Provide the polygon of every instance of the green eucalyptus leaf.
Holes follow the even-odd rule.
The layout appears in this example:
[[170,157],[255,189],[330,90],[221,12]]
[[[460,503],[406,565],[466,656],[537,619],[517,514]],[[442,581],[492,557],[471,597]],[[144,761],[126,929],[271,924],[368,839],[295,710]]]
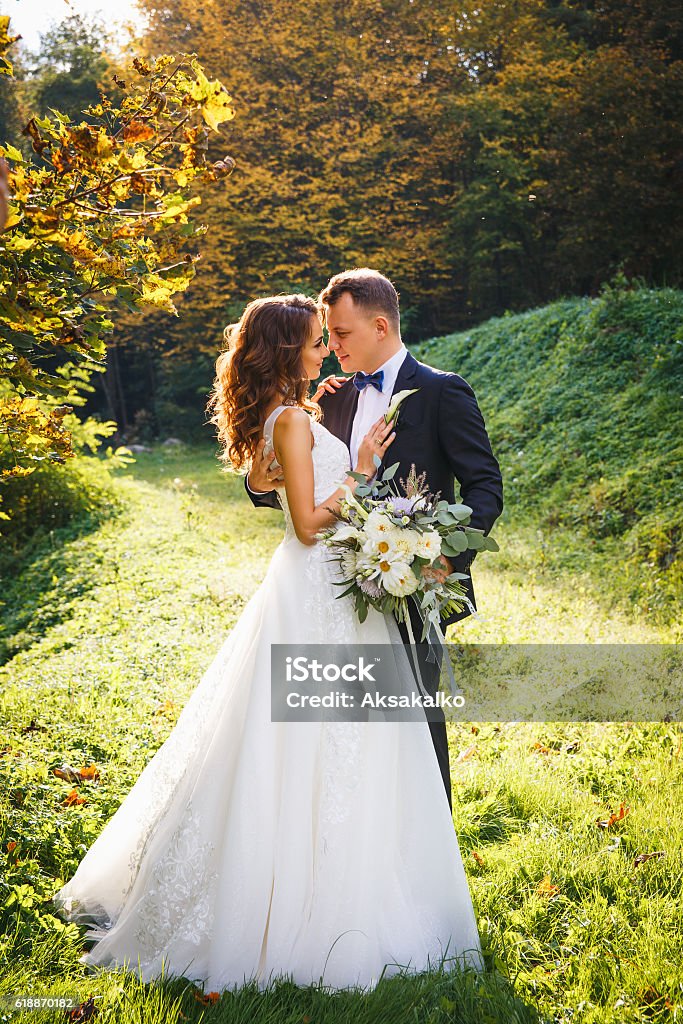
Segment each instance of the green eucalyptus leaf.
[[462,530],[456,530],[446,535],[445,541],[451,549],[453,553],[458,554],[464,552],[468,547],[468,539]]
[[450,504],[449,509],[450,513],[460,520],[470,517],[473,511],[471,507],[461,503],[457,503],[455,504]]

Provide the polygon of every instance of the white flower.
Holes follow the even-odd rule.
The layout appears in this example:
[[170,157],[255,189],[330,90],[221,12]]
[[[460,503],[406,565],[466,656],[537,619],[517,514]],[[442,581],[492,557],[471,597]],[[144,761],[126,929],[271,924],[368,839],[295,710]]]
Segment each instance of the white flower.
[[335,532],[332,539],[336,542],[337,541],[352,539],[357,540],[361,539],[361,534],[359,530],[350,524],[343,524]]
[[382,559],[396,557],[397,553],[395,545],[395,537],[390,531],[386,533],[382,533],[378,536],[369,536],[364,542],[362,546],[362,550],[369,558]]
[[396,528],[389,518],[378,509],[374,509],[368,516],[364,526],[364,530],[368,538],[376,540],[380,540],[391,534]]
[[348,548],[341,553],[340,566],[342,577],[349,580],[355,577],[358,571],[358,557],[359,553],[352,548]]
[[385,423],[389,423],[396,415],[399,407],[405,398],[414,393],[420,389],[410,389],[401,391],[392,396],[388,409],[384,417]]
[[345,499],[342,499],[340,510],[343,515],[348,514],[351,508],[359,515],[362,520],[366,520],[367,513],[364,507],[358,501],[348,485],[344,483],[339,486],[345,495]]
[[363,544],[363,550],[369,557],[388,559],[395,559],[410,564],[418,550],[421,540],[421,535],[417,530],[400,528],[386,519],[370,522],[370,516],[366,524],[365,534],[366,538]]
[[393,547],[400,559],[408,563],[412,562],[415,555],[419,553],[419,545],[421,538],[420,534],[416,531],[412,529],[401,529],[396,531],[396,535],[393,539]]
[[418,547],[416,553],[421,557],[428,558],[433,561],[441,552],[441,538],[436,531],[427,531],[420,536]]
[[398,597],[407,596],[415,591],[419,584],[417,579],[407,563],[400,561],[393,562],[383,560],[379,564],[379,576],[382,584],[387,592]]

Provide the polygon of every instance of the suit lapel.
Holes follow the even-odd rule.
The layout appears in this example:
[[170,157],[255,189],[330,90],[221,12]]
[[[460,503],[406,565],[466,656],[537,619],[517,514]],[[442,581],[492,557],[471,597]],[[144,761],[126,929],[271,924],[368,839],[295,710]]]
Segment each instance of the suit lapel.
[[353,422],[356,412],[360,393],[350,379],[343,387],[342,407],[340,410],[340,417],[338,423],[339,432],[338,436],[344,441],[349,449]]
[[408,352],[399,369],[391,396],[403,390],[411,389],[411,383],[417,371],[418,366],[418,362],[410,352]]

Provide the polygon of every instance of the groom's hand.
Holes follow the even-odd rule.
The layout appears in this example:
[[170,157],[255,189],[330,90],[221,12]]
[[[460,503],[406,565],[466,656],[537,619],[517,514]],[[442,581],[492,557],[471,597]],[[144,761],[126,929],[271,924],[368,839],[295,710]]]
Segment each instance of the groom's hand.
[[272,448],[267,451],[265,449],[265,441],[263,437],[258,443],[251,467],[247,476],[247,485],[253,492],[268,492],[284,483],[283,469],[278,465]]
[[454,571],[453,566],[449,559],[443,555],[439,555],[439,562],[441,568],[433,567],[423,566],[422,570],[422,574],[428,576],[432,579],[437,580],[441,582]]
[[315,393],[312,397],[313,401],[318,402],[324,393],[333,393],[346,382],[350,378],[344,376],[340,377],[335,375],[329,375],[320,383]]

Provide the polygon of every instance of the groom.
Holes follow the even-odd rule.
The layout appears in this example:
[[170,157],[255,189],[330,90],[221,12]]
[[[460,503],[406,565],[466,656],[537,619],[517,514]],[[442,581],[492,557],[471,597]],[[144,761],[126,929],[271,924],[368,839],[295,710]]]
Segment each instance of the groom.
[[[416,360],[401,340],[398,295],[390,281],[376,270],[360,268],[334,275],[319,296],[329,335],[328,348],[336,354],[342,371],[355,374],[335,384],[332,377],[319,401],[325,427],[347,444],[354,469],[360,443],[370,426],[387,410],[392,395],[406,389],[419,389],[401,404],[395,429],[397,435],[387,450],[382,466],[399,463],[394,480],[406,479],[413,462],[419,474],[425,471],[427,488],[453,503],[455,478],[459,481],[461,500],[473,509],[469,525],[488,533],[503,509],[503,487],[499,465],[492,452],[485,425],[472,388],[459,374],[438,370]],[[274,454],[263,455],[263,447],[244,482],[253,505],[279,508],[276,491],[268,488],[282,481],[281,469],[270,466]],[[452,808],[449,757],[445,721],[442,713],[440,720],[428,722],[449,804]],[[427,691],[434,696],[439,684],[440,663],[427,661],[428,643],[417,644],[420,672]],[[451,560],[442,557],[443,573],[467,572],[477,552],[467,550]],[[411,624],[416,640],[421,635],[422,623],[411,601]],[[466,605],[462,611],[442,620],[442,628],[470,614]],[[467,595],[476,609],[472,580],[463,581]],[[404,644],[410,641],[405,623],[398,624]]]

